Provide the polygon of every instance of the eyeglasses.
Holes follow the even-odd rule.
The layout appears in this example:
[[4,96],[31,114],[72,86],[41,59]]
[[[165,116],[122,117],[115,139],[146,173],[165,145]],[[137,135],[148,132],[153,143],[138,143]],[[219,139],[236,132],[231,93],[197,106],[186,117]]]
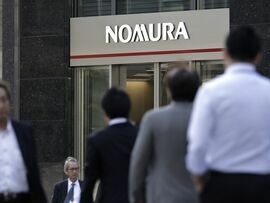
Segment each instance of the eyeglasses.
[[67,170],[72,171],[78,171],[79,169],[79,167],[75,167],[77,168],[70,168]]

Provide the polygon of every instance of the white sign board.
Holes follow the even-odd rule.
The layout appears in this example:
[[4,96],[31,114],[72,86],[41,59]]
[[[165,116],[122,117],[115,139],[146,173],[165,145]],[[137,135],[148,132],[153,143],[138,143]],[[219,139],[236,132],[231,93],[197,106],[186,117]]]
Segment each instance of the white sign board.
[[71,66],[84,66],[114,64],[136,63],[157,62],[188,60],[209,60],[222,59],[222,53],[224,46],[224,40],[229,30],[229,9],[213,9],[209,10],[201,10],[174,12],[169,12],[125,15],[73,18],[71,20],[71,39],[70,62]]

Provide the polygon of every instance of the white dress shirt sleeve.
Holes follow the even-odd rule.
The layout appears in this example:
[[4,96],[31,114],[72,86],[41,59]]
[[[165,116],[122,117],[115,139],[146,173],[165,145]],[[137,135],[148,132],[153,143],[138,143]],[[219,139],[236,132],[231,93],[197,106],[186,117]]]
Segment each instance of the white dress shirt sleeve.
[[211,98],[205,86],[202,86],[199,90],[196,96],[194,104],[190,122],[188,130],[188,151],[186,160],[187,168],[192,174],[197,175],[201,175],[205,173],[208,169],[206,162],[206,155],[207,149],[209,145],[210,137],[214,130],[214,120],[215,122],[214,113],[211,104]]

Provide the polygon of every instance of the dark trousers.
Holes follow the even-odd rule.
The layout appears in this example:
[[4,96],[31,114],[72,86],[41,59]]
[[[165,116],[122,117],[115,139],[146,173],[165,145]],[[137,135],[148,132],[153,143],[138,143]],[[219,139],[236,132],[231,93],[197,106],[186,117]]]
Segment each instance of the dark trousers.
[[243,174],[229,174],[212,171],[206,184],[204,189],[200,195],[201,203],[270,203],[270,175],[265,175]]

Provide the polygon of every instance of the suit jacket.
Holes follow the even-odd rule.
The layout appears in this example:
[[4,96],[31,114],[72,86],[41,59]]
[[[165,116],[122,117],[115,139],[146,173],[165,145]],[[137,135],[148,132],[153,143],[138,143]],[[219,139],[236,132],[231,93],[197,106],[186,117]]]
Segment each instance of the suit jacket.
[[[67,195],[68,187],[68,180],[64,180],[62,181],[61,181],[55,184],[54,189],[52,200],[52,203],[64,203],[65,199]],[[81,188],[82,190],[82,182],[80,179],[79,182]]]
[[31,200],[32,203],[45,203],[47,202],[45,194],[41,184],[38,165],[37,163],[36,150],[35,142],[33,136],[33,131],[31,126],[20,123],[15,121],[11,121],[19,146],[20,149],[22,154],[23,160],[25,164],[27,172],[27,178]]
[[81,203],[92,203],[93,201],[92,195],[95,184],[98,179],[100,180],[100,186],[101,188],[99,192],[98,203],[128,203],[128,174],[131,152],[136,138],[137,128],[127,121],[126,123],[118,124],[106,127],[105,129],[89,137],[87,143],[87,158],[85,170],[85,182],[81,197]]
[[192,107],[192,103],[182,102],[172,102],[170,105],[163,107],[158,110],[148,112],[144,117],[141,124],[138,136],[132,155],[130,171],[130,183],[129,187],[130,197],[130,203],[135,203],[146,198],[147,203],[198,203],[196,192],[194,188],[189,174],[185,166],[185,161],[187,140],[186,140],[188,124]]

